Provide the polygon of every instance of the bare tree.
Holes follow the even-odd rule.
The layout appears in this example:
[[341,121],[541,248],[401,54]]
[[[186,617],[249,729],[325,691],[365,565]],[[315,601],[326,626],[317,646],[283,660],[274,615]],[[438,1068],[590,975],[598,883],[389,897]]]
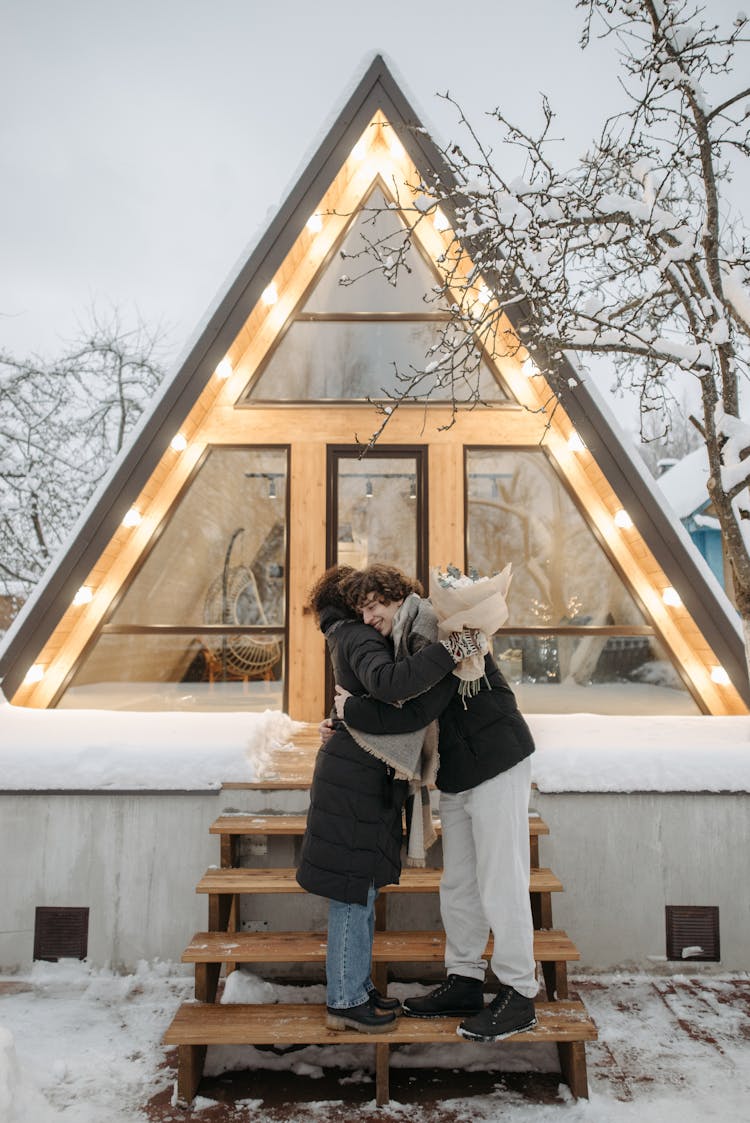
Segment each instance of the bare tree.
[[0,351],[0,589],[21,602],[31,591],[113,460],[164,375],[158,359],[159,335],[139,324],[133,328],[124,327],[115,311],[104,317],[92,311],[89,324],[61,358],[50,362],[36,357],[21,359]]
[[[750,153],[750,97],[747,17],[740,12],[731,28],[719,29],[692,0],[577,0],[585,15],[581,46],[589,47],[595,31],[618,42],[624,110],[604,123],[601,134],[575,168],[560,170],[554,163],[553,111],[543,97],[541,127],[534,133],[512,122],[499,107],[487,116],[501,143],[496,150],[467,119],[450,94],[443,95],[457,110],[461,137],[442,150],[450,176],[414,185],[411,199],[401,199],[411,223],[405,237],[367,246],[366,252],[395,284],[416,228],[441,209],[453,216],[455,235],[442,261],[446,281],[433,297],[451,310],[451,319],[422,370],[402,371],[399,394],[385,407],[376,439],[401,401],[429,398],[435,388],[473,377],[478,404],[479,343],[490,353],[527,352],[558,396],[568,391],[572,368],[559,359],[572,356],[577,378],[587,376],[576,364],[585,356],[609,356],[621,384],[638,393],[644,429],[653,437],[669,403],[675,375],[697,381],[703,412],[699,422],[710,465],[709,491],[721,526],[750,652],[750,426],[740,421],[740,381],[747,377],[750,352],[750,234],[727,204],[725,189],[738,165],[747,170]],[[505,314],[521,308],[521,345]],[[520,152],[524,173],[511,181],[503,173],[503,164],[517,166]]]

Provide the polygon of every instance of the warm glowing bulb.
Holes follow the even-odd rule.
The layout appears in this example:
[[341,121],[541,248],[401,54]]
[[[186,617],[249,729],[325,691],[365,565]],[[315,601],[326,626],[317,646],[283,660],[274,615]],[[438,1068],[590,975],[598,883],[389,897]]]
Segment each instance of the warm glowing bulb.
[[137,508],[131,508],[126,514],[121,524],[126,527],[134,527],[140,524],[142,517]]
[[366,155],[366,145],[363,137],[354,146],[351,153],[352,157],[357,160],[361,160]]
[[717,666],[712,667],[710,674],[712,681],[717,684],[725,686],[730,685],[730,679],[728,674],[722,666],[715,665]]
[[483,284],[480,289],[477,296],[477,302],[485,306],[491,299],[492,294],[488,287]]
[[273,282],[264,289],[262,295],[262,299],[265,304],[270,306],[276,303],[278,299],[278,290],[276,284]]
[[682,603],[680,595],[674,587],[668,586],[662,591],[662,598],[665,604],[675,607],[679,607]]
[[233,372],[232,364],[228,357],[224,357],[219,363],[214,373],[221,379],[228,379]]
[[25,685],[31,685],[40,682],[44,675],[44,667],[40,664],[35,664],[30,667],[25,676],[23,681]]
[[78,606],[84,605],[91,602],[93,598],[93,591],[89,586],[83,585],[78,590],[73,600],[73,605]]
[[632,527],[633,523],[631,518],[625,510],[621,508],[614,514],[614,522],[616,526],[622,529],[628,529]]
[[522,364],[522,369],[525,375],[530,378],[539,375],[540,371],[537,365],[531,356],[528,356]]
[[170,445],[173,450],[179,452],[184,451],[187,447],[188,442],[185,436],[181,433],[177,433],[171,440]]
[[317,233],[321,231],[323,227],[323,220],[321,214],[312,214],[306,224],[308,230],[313,233]]
[[435,229],[440,232],[448,230],[450,225],[444,213],[438,208],[436,208],[433,219],[433,224]]
[[567,446],[569,450],[576,453],[585,451],[586,446],[578,433],[574,431],[570,435],[567,442]]

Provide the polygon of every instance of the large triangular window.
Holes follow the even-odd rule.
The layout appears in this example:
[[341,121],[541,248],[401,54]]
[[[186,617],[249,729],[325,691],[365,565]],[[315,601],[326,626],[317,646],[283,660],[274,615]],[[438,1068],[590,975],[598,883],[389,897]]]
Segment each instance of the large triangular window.
[[[405,235],[405,225],[380,185],[375,186],[354,218],[342,243],[338,246],[252,384],[245,399],[246,403],[383,400],[398,395],[415,372],[425,370],[439,350],[442,332],[450,323],[449,312],[434,295],[440,277],[413,245],[407,254],[407,269],[400,270],[397,283],[392,284],[367,252],[368,245],[377,244],[387,259],[389,246],[399,246]],[[471,382],[459,371],[451,382],[438,386],[431,396],[432,401],[471,401]],[[487,403],[507,402],[507,396],[496,373],[483,361],[479,375],[479,396]],[[426,375],[424,383],[435,381]]]

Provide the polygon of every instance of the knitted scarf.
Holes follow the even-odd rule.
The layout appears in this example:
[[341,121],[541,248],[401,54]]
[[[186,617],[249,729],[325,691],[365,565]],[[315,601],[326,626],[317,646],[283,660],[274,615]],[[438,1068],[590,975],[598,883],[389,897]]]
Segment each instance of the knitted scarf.
[[[436,833],[433,825],[428,785],[434,783],[438,767],[438,722],[433,720],[427,727],[410,733],[396,734],[370,734],[348,727],[351,735],[358,745],[394,768],[396,777],[409,781],[409,794],[414,800],[405,859],[406,866],[426,866],[426,850],[436,841]],[[414,593],[406,598],[394,617],[391,636],[396,660],[413,654],[437,639],[437,619],[430,603]]]

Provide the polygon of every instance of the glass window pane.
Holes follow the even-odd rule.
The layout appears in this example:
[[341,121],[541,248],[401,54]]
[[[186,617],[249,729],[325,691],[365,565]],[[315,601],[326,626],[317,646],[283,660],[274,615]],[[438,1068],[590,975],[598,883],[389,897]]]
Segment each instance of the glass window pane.
[[[481,574],[492,574],[512,562],[513,575],[508,597],[509,626],[640,625],[649,624],[542,450],[476,449],[467,451],[467,562]],[[509,680],[518,686],[519,699],[528,712],[697,713],[698,709],[667,654],[653,636],[510,636],[506,634],[494,638],[495,652]]]
[[[431,321],[297,321],[292,324],[248,395],[250,401],[360,400],[392,396],[405,387],[395,371],[408,375],[414,370],[423,370],[430,361],[430,348],[439,341],[442,323]],[[453,386],[437,387],[431,397],[433,401],[450,400],[452,391],[459,402],[468,401],[477,376],[466,378],[459,375],[453,381]],[[479,391],[482,399],[490,402],[508,399],[487,365],[482,363],[479,374]],[[433,383],[435,378],[424,376],[424,388]]]
[[58,708],[79,708],[137,710],[239,710],[257,711],[283,709],[284,665],[283,635],[125,635],[101,634],[58,703]]
[[467,451],[467,562],[482,574],[494,573],[512,561],[513,575],[508,598],[510,623],[530,625],[594,624],[645,624],[646,620],[542,451],[482,450]]
[[284,626],[285,600],[287,451],[283,449],[243,448],[213,448],[166,521],[163,530],[109,620],[115,624],[159,624],[200,625],[204,623],[264,624]]
[[[366,246],[379,244],[383,261],[394,255],[402,245],[406,228],[396,212],[387,209],[386,199],[380,189],[375,189],[353,223],[341,246],[344,258],[337,252],[318,280],[304,308],[304,312],[341,313],[361,312],[378,313],[395,313],[437,311],[446,305],[435,302],[433,288],[440,283],[437,274],[416,249],[410,248],[405,258],[409,268],[400,270],[397,285],[391,284],[373,257],[366,252]],[[350,277],[351,283],[340,284],[342,276]],[[432,297],[426,303],[425,296]]]
[[363,461],[341,457],[338,462],[337,557],[339,563],[361,568],[376,561],[396,566],[410,576],[416,576],[418,563],[417,550],[418,517],[417,464],[415,457],[368,457]]
[[504,634],[494,637],[493,646],[498,665],[515,692],[522,710],[528,713],[581,713],[697,715],[700,711],[662,646],[654,636],[514,636]]

